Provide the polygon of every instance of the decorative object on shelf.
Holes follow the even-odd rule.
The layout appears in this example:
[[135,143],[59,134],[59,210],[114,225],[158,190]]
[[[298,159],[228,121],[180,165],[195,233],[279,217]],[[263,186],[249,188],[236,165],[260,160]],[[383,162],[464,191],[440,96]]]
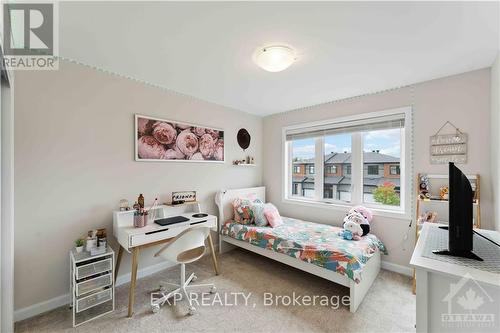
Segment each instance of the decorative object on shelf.
[[196,202],[196,191],[180,191],[178,192],[172,192],[172,205],[181,204],[188,202]]
[[140,209],[140,205],[136,202],[138,201],[136,201],[133,206],[134,211],[135,210],[139,210]]
[[224,131],[220,129],[206,127],[190,124],[155,118],[139,115],[135,115],[135,119],[136,143],[135,142],[136,161],[173,161],[196,162],[225,162],[224,143]]
[[251,141],[251,137],[249,133],[246,129],[242,128],[238,131],[237,136],[237,141],[239,145],[243,150],[244,152],[249,146]]
[[70,251],[70,291],[73,322],[73,328],[114,311],[115,307],[114,274],[114,252],[110,247],[106,247],[98,250],[101,252],[96,254],[97,249],[93,253],[82,252],[80,253],[75,250]]
[[137,228],[141,228],[147,225],[148,213],[149,212],[142,210],[138,210],[140,211],[135,211],[134,216],[134,227]]
[[437,216],[437,212],[427,211],[425,213],[420,215],[418,219],[418,223],[419,225],[426,222],[432,223],[436,222]]
[[88,231],[88,236],[86,240],[86,251],[89,252],[90,252],[92,248],[97,246],[97,240],[96,236],[97,230],[92,230]]
[[422,199],[430,199],[429,186],[429,179],[427,175],[425,174],[421,174],[419,177],[419,198]]
[[[431,164],[447,164],[448,162],[461,163],[467,163],[467,142],[468,138],[466,134],[450,122],[446,121],[436,133],[436,134],[430,137],[430,148]],[[455,132],[454,134],[439,134],[447,124],[454,128]]]
[[440,195],[439,195],[441,200],[448,200],[449,189],[448,186],[444,186],[440,187]]
[[77,253],[81,253],[83,250],[85,242],[82,238],[77,238],[79,239],[75,240],[75,248]]
[[255,165],[254,158],[255,157],[248,156],[244,159],[240,160],[235,160],[233,161],[233,165]]
[[130,208],[128,200],[124,199],[121,199],[119,203],[120,212],[121,211],[125,211],[130,210]]
[[144,207],[144,199],[145,201],[143,194],[140,194],[137,201],[140,207],[140,208],[144,209],[145,205]]

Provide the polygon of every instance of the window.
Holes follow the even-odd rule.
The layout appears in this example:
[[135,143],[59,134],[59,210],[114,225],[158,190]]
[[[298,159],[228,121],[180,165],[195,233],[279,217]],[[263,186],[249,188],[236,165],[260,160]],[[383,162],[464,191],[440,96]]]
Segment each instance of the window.
[[[409,146],[405,147],[405,142],[410,142],[409,131],[405,131],[405,126],[409,128],[411,109],[409,107],[350,117],[284,128],[285,164],[290,171],[285,172],[285,181],[284,198],[302,200],[310,202],[328,202],[332,208],[338,205],[357,205],[362,204],[372,208],[409,214],[410,202],[404,192],[411,186],[409,177],[404,178],[406,161],[410,158]],[[307,172],[304,176],[294,175],[297,163],[301,163]]]
[[[310,169],[305,167],[315,162],[315,139],[311,138],[302,139],[294,140],[291,144],[291,159],[293,162],[293,171],[294,171],[298,168],[299,172],[293,172],[295,174],[292,178],[291,182],[292,188],[291,195],[295,197],[313,198],[315,191],[315,183],[314,178],[310,176]],[[309,174],[305,175],[301,174],[300,170],[308,170]],[[312,164],[313,168],[314,164]]]
[[[337,172],[337,166],[333,165],[326,165],[325,168],[325,173],[328,174],[336,174]],[[326,155],[325,158],[325,163],[327,163],[326,160]]]
[[[379,163],[384,165],[384,168],[395,166],[400,163],[401,147],[401,128],[391,128],[387,129],[380,129],[363,132],[363,137],[364,163]],[[363,188],[363,202],[383,206],[400,206],[400,178],[397,174],[395,178],[383,173],[379,175],[379,165],[368,165],[367,169],[367,173],[363,178],[364,187]]]
[[294,165],[293,168],[293,173],[295,174],[299,174],[300,172],[300,166],[298,165]]
[[367,174],[370,175],[378,175],[379,173],[379,166],[377,165],[368,165],[367,168]]
[[392,175],[400,175],[400,169],[399,165],[392,165],[390,166],[390,170],[389,174]]
[[322,140],[324,143],[324,163],[327,170],[324,175],[323,188],[324,188],[323,199],[332,199],[347,202],[351,202],[351,181],[350,176],[344,177],[336,175],[337,165],[338,164],[350,167],[351,147],[351,135],[347,134],[340,134],[336,135],[332,135],[324,136]]

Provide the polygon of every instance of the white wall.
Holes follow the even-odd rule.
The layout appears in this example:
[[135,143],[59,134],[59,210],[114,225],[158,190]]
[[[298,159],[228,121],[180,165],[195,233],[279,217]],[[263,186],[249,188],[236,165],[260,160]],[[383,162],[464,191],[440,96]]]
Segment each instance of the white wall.
[[[281,156],[282,144],[281,129],[285,126],[399,107],[413,105],[414,111],[414,172],[447,174],[447,165],[431,165],[429,161],[429,137],[434,134],[445,121],[450,120],[464,132],[469,135],[468,156],[467,164],[458,166],[467,173],[479,173],[481,177],[482,228],[493,228],[493,215],[489,151],[490,147],[489,106],[490,84],[490,68],[417,84],[412,87],[397,89],[381,93],[353,98],[274,115],[264,118],[264,184],[267,188],[267,198],[276,204],[283,215],[329,224],[340,225],[345,212],[324,208],[314,208],[282,203],[282,187],[283,171],[281,167]],[[401,265],[408,265],[414,245],[414,230],[412,229],[407,240],[402,239],[408,230],[408,222],[396,219],[376,217],[373,222],[372,229],[385,243],[390,253],[384,260]]]
[[491,163],[493,186],[494,212],[495,229],[500,231],[500,152],[500,137],[499,133],[500,129],[500,51],[491,69],[491,130],[492,136],[491,141],[496,144],[491,144]]
[[[215,215],[214,193],[219,189],[262,185],[262,118],[163,90],[155,87],[72,63],[61,62],[59,71],[20,71],[16,78],[15,151],[16,174],[15,289],[15,308],[20,309],[67,293],[69,269],[68,251],[72,248],[74,240],[93,228],[107,227],[110,243],[117,248],[112,236],[112,210],[116,208],[120,199],[125,198],[132,202],[142,192],[149,204],[158,194],[162,201],[167,200],[171,191],[196,190],[204,210]],[[134,113],[201,124],[225,129],[226,164],[196,163],[134,162]],[[245,155],[236,143],[236,133],[242,127],[247,128],[252,137],[252,142],[247,154],[254,155],[259,166],[254,168],[234,167],[230,162]],[[141,253],[139,269],[161,261],[152,259],[152,250]],[[126,253],[120,270],[121,274],[129,272],[130,262]]]

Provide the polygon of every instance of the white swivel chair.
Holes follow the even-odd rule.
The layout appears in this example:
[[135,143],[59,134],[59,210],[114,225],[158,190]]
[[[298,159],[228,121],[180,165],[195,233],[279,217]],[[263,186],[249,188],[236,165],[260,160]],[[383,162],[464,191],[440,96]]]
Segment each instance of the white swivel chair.
[[188,288],[203,287],[210,287],[210,293],[214,293],[216,289],[214,284],[206,284],[190,285],[191,282],[196,280],[196,276],[193,272],[186,280],[185,271],[185,264],[193,262],[199,259],[204,255],[206,248],[205,241],[209,234],[210,230],[208,227],[196,227],[185,230],[177,236],[170,242],[160,249],[154,256],[159,256],[171,262],[176,263],[181,265],[181,271],[180,284],[165,282],[163,283],[177,287],[177,288],[165,295],[165,287],[160,284],[160,290],[164,295],[160,298],[151,303],[152,311],[155,313],[159,312],[160,306],[168,299],[177,294],[185,297],[189,304],[189,315],[195,314],[196,309],[192,304],[192,302],[187,291]]

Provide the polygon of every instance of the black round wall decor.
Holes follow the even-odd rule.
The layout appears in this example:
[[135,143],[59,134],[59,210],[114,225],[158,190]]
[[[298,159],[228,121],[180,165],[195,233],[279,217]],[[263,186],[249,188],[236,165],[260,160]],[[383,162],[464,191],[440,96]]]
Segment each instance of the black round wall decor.
[[250,144],[251,138],[251,137],[247,130],[243,128],[242,128],[238,131],[237,136],[237,140],[240,147],[244,150],[248,148]]

